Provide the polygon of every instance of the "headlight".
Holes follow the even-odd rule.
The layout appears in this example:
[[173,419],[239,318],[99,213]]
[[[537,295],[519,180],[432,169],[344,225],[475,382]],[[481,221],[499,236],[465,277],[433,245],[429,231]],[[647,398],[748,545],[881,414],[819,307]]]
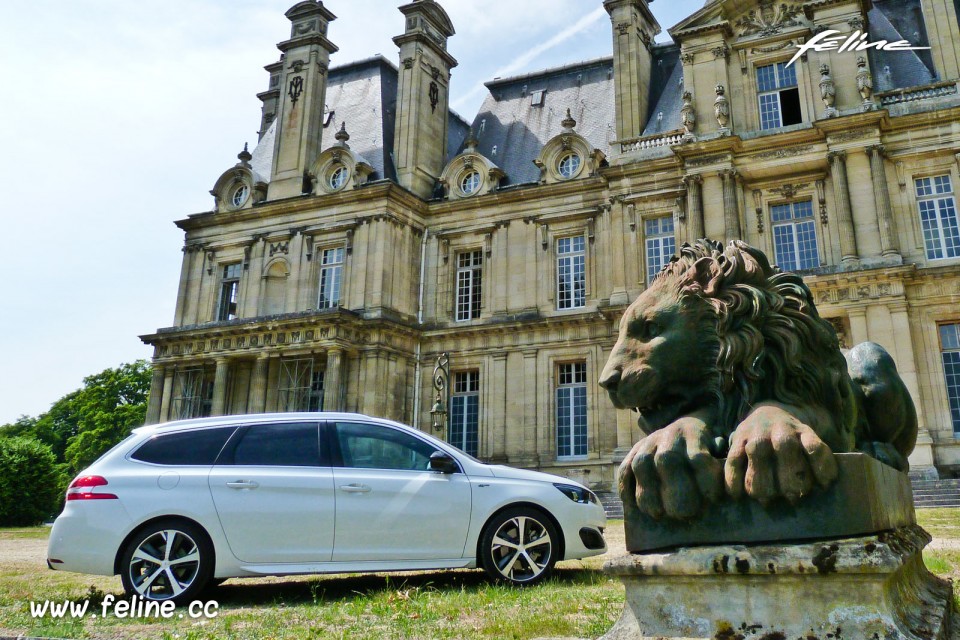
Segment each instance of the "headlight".
[[574,502],[586,504],[589,503],[600,504],[597,496],[592,492],[584,488],[573,485],[554,483],[555,487]]

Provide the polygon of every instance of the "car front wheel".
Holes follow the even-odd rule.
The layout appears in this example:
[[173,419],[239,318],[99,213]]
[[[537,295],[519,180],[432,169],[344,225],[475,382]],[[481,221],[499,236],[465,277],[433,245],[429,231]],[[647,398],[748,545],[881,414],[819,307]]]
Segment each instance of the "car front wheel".
[[205,588],[211,579],[214,567],[212,546],[203,530],[184,521],[159,521],[137,532],[127,544],[121,562],[121,579],[126,593],[151,600],[163,601],[168,600],[181,604],[191,601]]
[[483,568],[493,580],[518,585],[528,585],[536,583],[548,576],[555,564],[560,546],[559,536],[553,524],[542,512],[531,508],[518,507],[505,510],[493,518],[487,525],[481,537],[480,558]]

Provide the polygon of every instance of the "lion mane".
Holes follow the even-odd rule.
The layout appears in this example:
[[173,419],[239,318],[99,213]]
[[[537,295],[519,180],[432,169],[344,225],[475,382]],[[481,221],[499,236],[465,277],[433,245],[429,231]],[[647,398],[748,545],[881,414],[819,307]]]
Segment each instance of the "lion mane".
[[716,351],[716,370],[712,380],[705,381],[717,402],[719,428],[727,437],[758,402],[771,400],[793,405],[819,405],[840,421],[845,450],[853,449],[856,408],[850,392],[850,380],[835,329],[819,316],[810,291],[799,275],[783,272],[771,265],[764,254],[741,241],[731,241],[726,249],[719,243],[704,239],[682,247],[654,280],[651,287],[673,287],[681,302],[692,304],[702,300],[713,312],[705,314],[700,328],[701,346],[709,343]]

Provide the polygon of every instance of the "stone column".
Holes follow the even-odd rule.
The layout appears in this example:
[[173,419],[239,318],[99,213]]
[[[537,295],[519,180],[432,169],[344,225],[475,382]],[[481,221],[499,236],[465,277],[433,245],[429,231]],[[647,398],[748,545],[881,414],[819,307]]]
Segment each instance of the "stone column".
[[866,150],[870,163],[881,242],[882,256],[887,257],[900,257],[895,225],[885,171],[884,155],[885,149],[883,145],[870,145]]
[[853,263],[859,260],[855,227],[853,220],[846,165],[846,151],[834,151],[827,154],[831,165],[833,182],[839,225],[839,234],[842,258],[843,263]]
[[162,395],[161,405],[158,420],[162,422],[171,419],[169,415],[173,392],[175,367],[166,367]]
[[216,369],[211,414],[213,416],[221,416],[225,414],[226,407],[227,377],[229,370],[229,361],[225,358],[218,358],[216,361]]
[[160,365],[153,365],[148,404],[145,420],[145,424],[155,424],[160,422],[160,414],[163,396],[164,386],[164,367]]
[[183,254],[182,264],[175,310],[174,322],[174,326],[180,326],[185,324],[184,319],[185,310],[187,303],[187,297],[192,265],[193,257],[196,252],[192,246],[184,246],[182,250]]
[[704,237],[705,231],[703,210],[702,189],[703,179],[701,175],[689,175],[684,178],[684,181],[687,186],[688,204],[687,211],[687,239],[691,244]]
[[266,390],[269,358],[265,355],[261,355],[257,359],[254,365],[250,384],[249,407],[250,413],[261,413],[265,410]]
[[327,351],[327,358],[326,367],[324,375],[324,392],[323,411],[342,411],[340,391],[341,385],[341,369],[343,361],[343,353],[341,349],[332,348]]
[[719,173],[723,183],[724,223],[725,221],[725,237],[726,241],[734,240],[743,238],[740,222],[739,209],[737,195],[737,178],[738,172],[734,169],[727,169]]

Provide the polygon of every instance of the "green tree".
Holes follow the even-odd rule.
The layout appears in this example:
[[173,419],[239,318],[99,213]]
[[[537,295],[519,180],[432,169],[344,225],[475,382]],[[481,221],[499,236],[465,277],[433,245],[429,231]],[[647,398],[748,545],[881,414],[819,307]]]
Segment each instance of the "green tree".
[[[84,378],[83,388],[67,396],[55,405],[47,415],[52,417],[54,432],[61,434],[73,433],[67,436],[64,457],[71,471],[77,472],[91,463],[101,455],[128,435],[132,429],[144,423],[150,387],[151,369],[146,361],[140,360]],[[64,401],[66,406],[57,406]]]
[[65,488],[64,476],[56,462],[54,455],[48,446],[32,438],[16,436],[0,438],[0,526],[29,526],[39,524],[56,512],[62,494]]

